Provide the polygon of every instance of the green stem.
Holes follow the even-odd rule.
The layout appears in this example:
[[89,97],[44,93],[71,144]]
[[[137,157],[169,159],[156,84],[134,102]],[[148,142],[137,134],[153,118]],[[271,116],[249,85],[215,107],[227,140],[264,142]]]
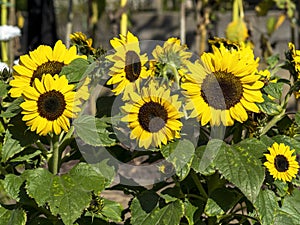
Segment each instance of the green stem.
[[206,199],[208,198],[208,196],[199,179],[196,173],[194,172],[196,171],[191,171],[191,175],[194,182],[201,195]]
[[265,135],[272,127],[276,125],[276,123],[282,119],[285,114],[285,109],[283,109],[281,113],[273,117],[262,129],[260,135],[261,136]]
[[50,160],[50,165],[49,169],[55,176],[58,172],[59,168],[60,157],[59,146],[59,136],[54,134],[51,140],[51,148],[52,156]]
[[49,152],[47,148],[42,144],[40,140],[39,139],[36,143],[36,144],[38,147],[42,152],[43,156],[47,158],[47,156]]

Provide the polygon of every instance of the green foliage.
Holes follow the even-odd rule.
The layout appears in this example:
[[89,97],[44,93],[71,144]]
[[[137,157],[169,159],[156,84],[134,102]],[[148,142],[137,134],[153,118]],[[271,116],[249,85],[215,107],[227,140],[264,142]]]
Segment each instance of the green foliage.
[[[169,85],[170,90],[160,93],[165,97],[163,110],[152,109],[157,96],[151,96],[150,113],[141,107],[142,101],[132,105],[133,112],[124,115],[130,103],[125,95],[114,92],[119,83],[110,84],[106,83],[111,77],[121,71],[134,72],[134,77],[129,77],[125,74],[118,75],[116,80],[127,79],[123,84],[131,83],[128,90],[131,100],[140,98],[132,92],[143,88],[148,85],[149,80],[133,83],[137,72],[144,66],[149,70],[153,61],[141,65],[135,59],[131,59],[133,64],[127,65],[133,51],[123,59],[122,54],[115,49],[118,54],[108,59],[105,49],[100,48],[88,51],[87,59],[78,58],[61,68],[60,75],[66,75],[69,83],[74,85],[76,92],[87,76],[90,82],[86,88],[91,97],[85,101],[78,96],[74,99],[81,111],[76,115],[55,120],[63,128],[61,132],[50,132],[41,137],[36,130],[45,128],[39,124],[55,128],[53,120],[40,112],[46,109],[53,110],[56,105],[52,98],[42,109],[41,99],[31,106],[37,110],[36,114],[30,116],[20,105],[26,100],[25,96],[14,99],[8,94],[11,87],[9,81],[14,79],[11,72],[3,71],[0,83],[0,225],[50,225],[115,225],[119,224],[146,225],[225,225],[229,224],[258,225],[299,225],[300,205],[300,178],[298,173],[289,180],[283,181],[270,172],[264,164],[268,158],[267,154],[275,143],[281,143],[296,151],[291,154],[296,155],[299,163],[300,147],[300,114],[297,110],[292,112],[288,105],[294,94],[298,98],[300,88],[296,65],[297,58],[293,59],[293,54],[300,54],[289,52],[285,61],[277,54],[272,54],[259,66],[269,74],[255,70],[249,78],[253,83],[242,83],[243,89],[240,106],[247,114],[238,119],[239,110],[226,109],[234,121],[232,126],[222,126],[224,118],[212,125],[213,115],[208,123],[204,125],[196,118],[194,108],[200,111],[204,108],[196,106],[190,110],[186,105],[190,103],[180,85],[188,78],[192,70],[184,64],[190,64],[187,59],[182,63],[182,57],[189,58],[190,53],[178,56],[186,47],[174,42],[170,38],[168,49],[161,48],[161,52],[169,50],[177,65],[173,64],[154,66],[157,70],[154,76],[165,73],[162,68],[168,68],[168,74],[177,78],[174,80],[165,80],[160,86]],[[286,13],[278,17],[269,17],[266,24],[267,28],[266,44],[270,44],[268,39],[287,18],[292,19],[295,7],[294,1],[264,0],[255,8],[260,15],[267,15],[268,10],[275,5]],[[248,29],[244,19],[241,1],[239,1],[240,18],[229,25],[226,33],[231,40],[244,40],[248,35]],[[149,121],[154,118],[159,117],[160,121],[153,129],[162,126],[160,135],[154,135]],[[242,45],[228,41],[226,47],[230,46],[227,53],[237,51]],[[280,77],[283,68],[292,75],[290,80]],[[86,46],[75,45],[83,55],[83,47],[90,48],[88,40],[81,41]],[[98,6],[99,15],[104,12],[104,6],[93,1],[95,10]],[[41,118],[33,123],[28,118],[38,114]],[[230,81],[230,89],[235,80],[245,79],[243,74]],[[173,107],[171,100],[178,101],[170,115],[166,111]],[[180,110],[179,118],[172,121],[170,117]],[[64,106],[65,114],[71,114],[71,107]],[[151,144],[148,149],[140,145],[150,140]],[[114,39],[116,46],[127,40],[122,35],[120,43]],[[200,93],[206,105],[205,92],[201,88]],[[277,161],[272,164],[277,171],[281,164]],[[219,69],[220,75],[233,75]],[[257,103],[260,96],[261,91],[263,102]],[[73,94],[69,94],[64,99],[72,99]],[[207,8],[212,2],[203,1]],[[168,116],[156,115],[157,111]],[[163,59],[168,63],[169,57]],[[251,88],[256,89],[252,94]],[[45,83],[46,90],[49,84]]]

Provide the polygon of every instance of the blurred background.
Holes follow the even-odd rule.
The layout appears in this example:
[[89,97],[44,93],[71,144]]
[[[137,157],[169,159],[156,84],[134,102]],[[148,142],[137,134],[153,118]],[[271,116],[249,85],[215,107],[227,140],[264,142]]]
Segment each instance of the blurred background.
[[[194,52],[200,55],[204,51],[208,50],[208,39],[216,36],[228,38],[234,40],[236,36],[243,36],[238,32],[246,32],[243,39],[253,43],[256,56],[265,58],[273,54],[279,54],[284,58],[284,51],[288,48],[286,43],[291,42],[295,43],[296,48],[300,48],[299,27],[299,1],[294,0],[234,0],[230,1],[214,0],[1,0],[1,25],[6,24],[2,21],[7,17],[5,22],[9,25],[18,26],[21,30],[21,36],[9,41],[9,51],[10,59],[15,59],[42,44],[53,46],[56,40],[60,39],[68,46],[70,33],[80,31],[93,39],[93,46],[110,49],[109,41],[112,37],[120,35],[121,29],[121,17],[126,15],[125,30],[129,30],[141,40],[166,40],[170,37],[178,37]],[[236,19],[239,23],[233,23]]]

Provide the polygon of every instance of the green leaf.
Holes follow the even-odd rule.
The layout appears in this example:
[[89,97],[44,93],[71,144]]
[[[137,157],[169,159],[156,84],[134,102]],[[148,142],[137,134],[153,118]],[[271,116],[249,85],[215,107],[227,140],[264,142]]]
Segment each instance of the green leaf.
[[70,83],[79,82],[84,76],[89,65],[89,63],[87,60],[80,58],[76,58],[78,59],[74,59],[69,65],[63,67],[60,73],[60,75],[66,75],[67,78]]
[[[300,206],[300,190],[296,189],[294,189],[291,195],[285,197],[281,210],[283,212],[289,215],[289,216],[295,224],[299,224]],[[276,219],[277,221],[277,216]]]
[[261,111],[267,114],[272,116],[280,114],[282,110],[282,107],[270,99],[267,95],[263,94],[264,102],[260,103],[257,103],[257,104]]
[[252,202],[254,201],[259,193],[262,184],[265,176],[264,168],[263,168],[261,160],[259,159],[263,154],[266,149],[265,145],[256,139],[247,139],[237,144],[232,146],[228,146],[221,148],[215,162],[217,168],[224,177],[238,187],[248,199]]
[[209,198],[208,198],[204,211],[205,214],[210,217],[219,216],[223,215],[224,213],[224,211],[222,209],[213,199]]
[[184,215],[187,220],[189,225],[194,225],[195,223],[194,219],[194,215],[198,208],[199,207],[197,207],[193,205],[187,200],[184,203]]
[[280,99],[282,95],[283,87],[283,83],[271,83],[270,81],[270,83],[262,89],[268,94],[276,99]]
[[131,219],[131,224],[138,225],[151,225],[156,224],[171,225],[175,225],[180,224],[180,221],[184,214],[184,207],[183,203],[179,200],[177,200],[168,204],[162,208],[157,207],[152,211],[150,213],[146,213],[141,206],[138,199],[134,198],[132,202],[130,207],[132,216]]
[[16,99],[11,103],[9,104],[5,112],[1,113],[0,116],[6,118],[10,118],[15,116],[21,112],[22,111],[22,107],[21,109],[20,104],[25,100],[21,97]]
[[114,167],[108,165],[107,163],[109,160],[110,159],[106,159],[96,164],[90,164],[95,171],[103,177],[106,178],[106,184],[108,184],[104,187],[108,187],[113,181],[115,177],[115,171]]
[[280,56],[279,54],[275,54],[270,56],[266,59],[266,61],[267,63],[270,68],[275,68],[275,67],[278,63],[280,60]]
[[115,145],[115,140],[110,137],[113,133],[108,131],[107,128],[108,128],[108,124],[107,124],[100,119],[90,115],[82,115],[74,120],[73,125],[74,125],[76,134],[87,144],[94,146],[110,146]]
[[300,126],[300,111],[297,111],[295,115],[295,121],[298,126]]
[[8,89],[9,85],[5,83],[3,82],[5,81],[0,80],[0,97],[2,97],[2,98],[6,96],[8,92]]
[[223,188],[218,188],[213,191],[212,192],[209,196],[209,198],[215,202],[222,210],[224,212],[226,212],[236,205],[238,202],[243,196],[240,192],[238,192],[235,190],[222,187]]
[[225,144],[222,140],[217,139],[213,139],[208,142],[206,146],[201,146],[198,148],[196,148],[195,153],[192,164],[192,168],[197,172],[199,172],[202,174],[211,174],[215,172],[214,168],[213,170],[214,163],[213,163],[219,151]]
[[31,153],[19,156],[10,160],[10,162],[25,162],[23,161],[30,163],[31,163],[33,158],[41,154],[42,152],[40,150],[36,150],[32,153]]
[[182,181],[187,175],[189,173],[193,158],[195,149],[194,146],[189,140],[184,139],[174,142],[168,144],[168,145],[164,146],[161,148],[161,152],[164,157],[166,160],[174,165],[176,173]]
[[104,198],[103,201],[104,206],[102,210],[101,211],[102,218],[108,221],[121,222],[122,220],[122,218],[121,217],[123,208],[120,203],[109,200]]
[[60,216],[65,224],[70,225],[78,218],[80,217],[84,209],[89,206],[91,199],[91,192],[100,192],[107,186],[106,179],[96,172],[89,164],[83,163],[79,163],[67,174],[60,176],[56,176],[44,169],[27,170],[22,175],[26,180],[26,188],[29,196],[35,199],[38,205],[43,206],[47,202],[53,215],[60,215]]
[[9,196],[13,199],[18,201],[19,199],[19,194],[20,188],[24,180],[19,176],[13,175],[15,174],[9,174],[5,176],[4,180],[1,180],[1,183],[4,189]]
[[299,220],[295,222],[293,220],[290,216],[290,215],[284,212],[280,211],[275,215],[274,221],[274,225],[298,225]]
[[4,141],[1,154],[2,154],[2,162],[5,162],[12,157],[23,150],[25,148],[21,147],[21,146],[18,140],[12,138],[12,134],[7,129],[6,134],[4,140]]
[[25,212],[23,209],[19,209],[9,210],[6,209],[0,205],[0,224],[3,225],[25,225],[26,223],[27,217]]
[[255,207],[262,225],[267,225],[274,224],[274,216],[276,212],[277,212],[279,208],[278,204],[276,200],[276,197],[274,192],[269,190],[261,190],[258,195],[254,203],[254,207]]

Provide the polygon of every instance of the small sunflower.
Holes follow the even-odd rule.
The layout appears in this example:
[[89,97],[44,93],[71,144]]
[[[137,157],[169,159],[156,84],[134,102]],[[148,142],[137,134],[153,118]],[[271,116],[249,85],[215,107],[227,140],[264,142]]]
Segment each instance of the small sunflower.
[[116,38],[112,39],[110,42],[116,53],[106,56],[108,60],[114,63],[110,70],[109,74],[111,77],[106,84],[111,85],[115,85],[115,87],[112,91],[117,95],[118,95],[124,92],[124,99],[128,99],[128,93],[129,93],[139,88],[139,86],[141,79],[149,78],[149,73],[146,69],[145,64],[148,60],[146,54],[141,55],[140,50],[139,41],[137,37],[130,32],[128,32],[126,36],[120,34],[120,39]]
[[288,57],[294,67],[294,69],[296,73],[298,78],[299,78],[300,70],[300,50],[296,50],[295,45],[293,43],[289,42],[288,44],[289,48]]
[[28,86],[23,93],[25,101],[20,105],[23,110],[22,112],[23,116],[22,120],[26,121],[26,125],[30,127],[31,131],[36,131],[37,134],[42,135],[46,135],[50,132],[57,134],[57,135],[61,133],[62,129],[67,132],[70,127],[70,123],[69,118],[74,118],[80,110],[78,106],[81,102],[75,98],[74,85],[69,85],[67,79],[64,75],[60,77],[57,75],[47,74],[42,76],[41,80],[37,78],[34,80],[32,86]]
[[165,41],[163,46],[157,45],[155,49],[152,52],[154,59],[150,61],[150,70],[154,76],[161,77],[165,79],[170,81],[179,83],[179,80],[184,77],[188,71],[186,65],[191,57],[192,53],[188,51],[187,46],[180,43],[180,39],[174,38],[170,38],[166,41]]
[[70,39],[73,44],[79,48],[79,51],[83,53],[84,54],[94,54],[96,51],[96,49],[92,47],[93,42],[92,38],[87,38],[87,37],[84,33],[80,32],[77,32],[70,34]]
[[290,181],[294,178],[295,178],[298,172],[299,166],[298,162],[296,160],[296,155],[291,155],[293,154],[295,150],[290,150],[290,147],[285,145],[282,143],[279,144],[275,142],[272,146],[268,148],[270,154],[264,154],[267,160],[264,164],[264,165],[268,170],[273,177],[274,179],[278,179],[284,181],[282,182]]
[[140,93],[134,92],[130,93],[130,101],[125,104],[122,108],[127,115],[120,119],[124,122],[128,122],[128,126],[131,130],[130,138],[137,140],[139,146],[148,149],[150,145],[156,147],[161,147],[161,144],[165,144],[170,141],[176,138],[180,138],[180,132],[182,125],[180,118],[184,115],[179,110],[181,106],[181,102],[178,99],[178,95],[171,95],[170,90],[163,86],[158,86],[158,84],[153,81],[151,81],[148,87],[143,87]]
[[222,124],[226,126],[232,126],[235,120],[243,122],[249,118],[246,110],[259,113],[259,109],[255,103],[263,102],[262,94],[260,89],[264,86],[263,82],[259,81],[260,76],[256,75],[258,64],[258,60],[254,60],[254,56],[250,61],[248,50],[244,59],[242,56],[244,51],[230,51],[221,45],[219,49],[212,45],[213,53],[204,53],[201,57],[202,63],[199,61],[187,64],[191,74],[187,76],[186,80],[182,85],[187,100],[186,109],[192,110],[191,117],[197,117],[203,126],[209,122],[213,126]]
[[73,46],[68,50],[61,40],[56,42],[56,43],[53,49],[49,46],[44,45],[40,45],[36,50],[32,51],[27,54],[20,57],[20,63],[12,68],[14,69],[13,77],[14,79],[10,81],[11,88],[9,92],[13,98],[19,97],[22,95],[23,91],[27,86],[31,86],[35,79],[36,78],[40,79],[45,74],[51,74],[53,77],[55,74],[59,74],[64,66],[70,64],[70,62],[77,58],[86,58],[86,56],[77,55],[75,46]]

